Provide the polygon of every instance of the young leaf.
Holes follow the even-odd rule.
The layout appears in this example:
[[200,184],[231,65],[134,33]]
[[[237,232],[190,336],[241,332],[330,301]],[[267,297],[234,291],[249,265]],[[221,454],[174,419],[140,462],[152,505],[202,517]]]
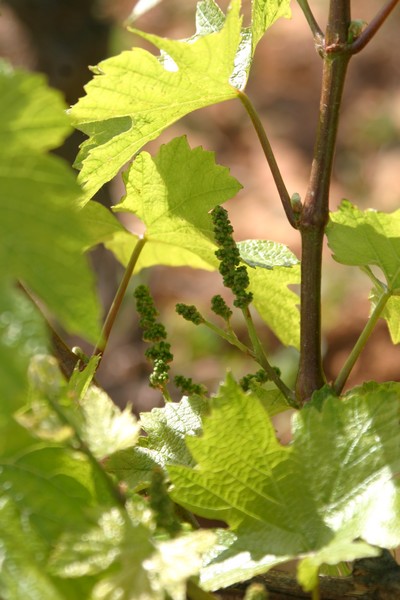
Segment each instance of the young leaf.
[[241,34],[240,1],[233,0],[222,29],[216,33],[203,36],[194,41],[173,41],[134,30],[169,56],[169,60],[164,60],[162,56],[158,59],[146,51],[137,48],[101,62],[95,71],[95,77],[86,87],[87,94],[70,111],[73,124],[90,137],[82,146],[76,164],[82,167],[80,178],[85,190],[86,201],[149,141],[158,137],[161,131],[185,115],[199,108],[237,97],[237,90],[229,83]]
[[94,293],[93,277],[82,254],[84,249],[84,233],[76,207],[80,192],[72,173],[58,157],[44,155],[43,151],[58,144],[69,131],[59,93],[46,87],[42,77],[1,69],[0,72],[0,107],[2,114],[9,115],[10,121],[4,120],[0,126],[0,138],[7,136],[7,140],[0,144],[0,235],[2,242],[0,249],[0,263],[1,281],[20,279],[35,293],[40,296],[67,329],[95,341],[99,334],[99,306]]
[[178,403],[168,403],[162,408],[154,408],[150,413],[141,413],[141,425],[148,436],[139,438],[139,442],[136,447],[114,454],[105,463],[106,469],[128,484],[133,489],[150,483],[154,467],[158,466],[164,469],[166,464],[174,464],[193,465],[193,461],[187,449],[185,442],[186,436],[198,435],[201,430],[201,417],[206,413],[208,404],[201,396],[193,396],[189,398],[185,397]]
[[252,5],[252,41],[253,53],[255,48],[255,47],[268,28],[279,18],[291,18],[290,4],[290,0],[253,0]]
[[384,274],[389,289],[396,293],[400,290],[400,209],[389,214],[373,210],[362,211],[347,201],[343,201],[338,210],[330,215],[330,221],[326,230],[329,246],[333,252],[333,258],[342,264],[361,266],[378,266]]
[[130,407],[126,407],[123,411],[116,406],[105,392],[96,386],[91,386],[80,403],[83,414],[83,422],[80,435],[96,458],[102,459],[111,454],[118,451],[135,445],[139,436],[140,426],[133,414]]
[[[331,213],[327,231],[328,243],[333,252],[334,259],[344,264],[365,267],[375,266],[381,270],[384,276],[388,290],[391,294],[381,316],[386,319],[393,343],[400,343],[399,313],[400,277],[400,210],[388,214],[373,210],[361,211],[347,201],[343,201],[337,212]],[[377,283],[375,276],[367,270],[375,284],[371,297],[373,307],[383,290],[377,289]],[[383,287],[379,283],[378,287]]]
[[299,259],[283,244],[267,240],[245,240],[237,244],[241,258],[245,263],[251,267],[259,267],[271,270],[277,267],[285,267],[289,268],[299,264]]
[[113,210],[134,212],[146,225],[146,244],[139,260],[139,266],[148,266],[154,255],[158,256],[158,263],[175,265],[183,264],[195,267],[215,268],[217,261],[214,254],[216,247],[214,242],[213,228],[209,210],[233,197],[241,187],[237,180],[230,176],[227,168],[215,164],[214,154],[200,148],[190,149],[185,137],[179,137],[161,147],[157,155],[153,158],[146,152],[141,152],[124,177],[126,185],[126,195],[120,204],[115,206]]
[[53,357],[42,356],[34,358],[30,367],[31,392],[30,401],[18,415],[18,421],[38,437],[49,441],[60,442],[77,438],[87,446],[95,457],[100,460],[113,453],[134,445],[139,437],[140,426],[129,407],[122,410],[114,404],[105,391],[95,385],[89,386],[98,357],[91,360],[84,371],[74,374],[67,386]]
[[260,315],[284,345],[290,345],[299,349],[300,337],[300,320],[298,306],[300,301],[298,295],[287,287],[291,285],[298,285],[300,281],[300,267],[296,265],[289,269],[285,267],[275,267],[272,271],[264,268],[248,269],[250,281],[249,289],[253,295],[253,304]]
[[[400,435],[397,425],[399,413],[400,384],[367,385],[354,390],[342,399],[332,396],[326,398],[320,410],[311,406],[295,415],[293,427],[293,444],[284,447],[277,441],[273,427],[259,401],[244,394],[230,376],[213,403],[211,416],[204,419],[203,437],[188,438],[187,445],[198,464],[195,469],[182,466],[170,466],[168,470],[174,486],[173,498],[191,511],[206,517],[225,520],[230,524],[234,537],[213,554],[202,575],[202,579],[208,589],[215,589],[216,582],[226,585],[260,572],[291,557],[305,559],[300,568],[300,580],[305,589],[312,589],[319,566],[325,562],[335,563],[377,553],[376,549],[368,546],[394,547],[400,542],[400,528],[398,524],[400,495],[394,476],[400,466],[399,452]],[[237,560],[242,566],[236,572]],[[385,497],[385,510],[381,509]]]

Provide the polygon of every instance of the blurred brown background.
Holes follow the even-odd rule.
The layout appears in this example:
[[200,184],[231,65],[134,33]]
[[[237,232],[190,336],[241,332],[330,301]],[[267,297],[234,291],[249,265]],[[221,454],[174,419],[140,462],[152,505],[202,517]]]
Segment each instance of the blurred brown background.
[[[399,6],[370,45],[351,61],[345,93],[331,196],[333,210],[344,196],[362,208],[370,207],[390,211],[400,207],[400,10]],[[63,91],[69,105],[84,93],[83,85],[91,76],[87,66],[142,42],[122,26],[135,4],[134,0],[2,0],[0,19],[0,54],[17,66],[45,72],[51,84]],[[305,194],[318,115],[321,64],[304,18],[296,3],[292,1],[293,19],[277,22],[259,45],[247,90],[262,118],[290,193]],[[147,148],[153,153],[161,143],[187,132],[189,144],[215,151],[217,162],[230,167],[232,174],[245,186],[236,198],[227,203],[238,240],[250,238],[272,239],[286,244],[299,256],[299,236],[287,223],[255,133],[241,105],[232,101],[193,113],[169,129]],[[184,269],[159,268],[141,274],[139,280],[150,284],[169,334],[176,360],[174,370],[215,388],[228,367],[238,376],[257,368],[205,330],[182,321],[173,311],[174,302],[196,303],[206,314],[211,296],[221,291],[219,275]],[[369,283],[361,272],[334,263],[326,250],[323,286],[325,365],[328,378],[334,378],[368,318]],[[147,387],[149,369],[145,359],[132,296],[128,293],[102,364],[98,379],[120,405],[130,402],[138,412],[161,402],[157,393]],[[400,380],[400,348],[391,345],[385,323],[381,321],[351,375],[349,386],[367,379]],[[137,21],[138,28],[179,39],[194,33],[195,0],[165,0]],[[100,249],[91,257],[98,273],[99,289],[106,311],[123,271],[106,251]],[[271,333],[260,323],[261,337],[290,384],[295,376],[297,353],[292,349],[283,349]],[[353,17],[368,21],[382,5],[382,0],[353,0]],[[120,181],[115,180],[98,199],[108,205],[117,202],[123,193]],[[72,163],[81,139],[77,132],[60,152]],[[328,0],[310,0],[321,27],[325,24]],[[236,325],[244,334],[239,317]]]

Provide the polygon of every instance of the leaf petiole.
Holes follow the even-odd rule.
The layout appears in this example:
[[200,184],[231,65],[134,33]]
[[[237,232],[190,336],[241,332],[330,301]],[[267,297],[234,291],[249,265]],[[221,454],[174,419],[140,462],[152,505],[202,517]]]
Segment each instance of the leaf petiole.
[[290,224],[296,229],[298,228],[297,219],[292,207],[291,199],[283,179],[274,154],[266,133],[259,116],[248,96],[243,91],[238,91],[238,96],[250,118],[255,129],[269,166],[285,212]]
[[92,356],[100,356],[99,365],[107,345],[110,334],[124,297],[130,280],[142,250],[147,240],[144,236],[139,238],[135,246],[116,294],[109,310],[103,326],[99,342],[93,352]]
[[242,309],[243,314],[246,324],[253,349],[255,359],[266,372],[269,377],[285,397],[291,407],[295,408],[299,408],[298,404],[297,404],[294,392],[283,382],[276,371],[270,364],[264,351],[263,346],[257,334],[249,308],[247,307]]
[[239,340],[233,330],[230,328],[227,330],[221,328],[217,326],[211,322],[203,318],[202,324],[203,324],[220,337],[232,345],[236,347],[244,353],[251,356],[253,359],[255,356],[251,349],[249,348]]
[[336,393],[340,395],[354,365],[365,346],[370,336],[388,301],[392,294],[390,291],[385,290],[382,294],[374,308],[363,330],[334,383],[333,388]]
[[314,40],[317,45],[321,45],[322,41],[323,41],[324,35],[317,22],[307,0],[297,0],[300,7],[303,12],[305,17],[312,32],[314,37]]

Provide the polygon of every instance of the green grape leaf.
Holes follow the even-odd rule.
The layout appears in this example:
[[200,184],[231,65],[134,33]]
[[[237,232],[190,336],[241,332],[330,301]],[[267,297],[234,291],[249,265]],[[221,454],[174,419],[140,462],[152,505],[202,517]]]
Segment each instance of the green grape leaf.
[[198,574],[202,566],[204,554],[215,544],[215,533],[209,530],[198,530],[171,540],[157,543],[157,550],[149,560],[145,563],[152,579],[156,581],[159,588],[163,589],[172,600],[186,600],[187,596],[186,591],[186,583],[188,578]]
[[[38,311],[31,301],[20,291],[3,282],[0,288],[0,382],[1,410],[5,415],[14,412],[22,400],[23,394],[26,390],[27,382],[27,369],[32,355],[45,353],[48,347],[47,334],[43,321]],[[4,441],[1,435],[0,447]]]
[[45,356],[37,356],[32,360],[29,372],[31,384],[30,401],[18,414],[18,421],[38,437],[47,441],[60,442],[78,437],[90,450],[95,457],[100,460],[117,451],[133,446],[139,437],[140,427],[129,406],[122,411],[101,388],[90,384],[98,358],[93,358],[82,372],[74,373],[72,380],[66,384],[53,357]]
[[60,92],[47,86],[44,75],[28,73],[14,69],[3,61],[0,61],[0,102],[2,118],[0,125],[0,147],[4,151],[16,146],[33,151],[45,151],[58,147],[72,130],[68,117],[65,112],[65,103]]
[[44,301],[66,329],[95,341],[100,333],[99,322],[100,308],[94,292],[94,280],[84,256],[84,232],[76,205],[81,192],[70,169],[58,157],[41,154],[45,150],[58,144],[69,131],[59,93],[45,86],[42,77],[0,69],[0,88],[7,90],[0,95],[0,107],[2,114],[10,116],[11,122],[4,120],[0,128],[0,137],[8,137],[0,146],[0,235],[2,242],[0,249],[0,269],[2,282],[16,279],[21,280]]
[[45,570],[44,560],[46,552],[42,541],[36,534],[26,519],[21,522],[21,518],[16,508],[10,500],[3,496],[0,500],[0,552],[1,556],[0,585],[0,595],[3,600],[64,600],[64,596],[59,591]]
[[347,201],[343,201],[337,211],[330,214],[330,220],[326,229],[329,246],[333,252],[333,258],[342,264],[353,265],[362,267],[369,266],[376,266],[380,268],[385,277],[388,287],[396,293],[400,290],[400,209],[389,214],[373,210],[362,211]]
[[38,354],[31,359],[28,372],[29,388],[25,404],[15,415],[16,421],[35,437],[48,442],[63,442],[72,438],[75,432],[72,418],[70,423],[63,419],[56,407],[60,404],[65,412],[73,410],[73,397],[65,395],[66,387],[66,382],[60,371],[59,365],[55,357],[44,354]]
[[256,396],[263,406],[269,416],[272,417],[285,411],[291,408],[281,391],[277,389],[275,385],[271,383],[264,384],[260,384],[255,381],[250,381],[250,388],[252,395]]
[[253,0],[252,3],[252,28],[251,26],[253,52],[257,44],[269,27],[279,18],[291,18],[290,4],[290,0]]
[[113,600],[116,589],[119,597],[124,600],[164,600],[166,591],[173,600],[184,600],[186,596],[186,580],[193,575],[197,575],[200,569],[204,552],[208,550],[214,541],[214,533],[207,531],[199,531],[168,541],[152,542],[152,529],[143,523],[143,515],[140,521],[129,503],[126,512],[116,508],[102,514],[96,525],[81,536],[74,534],[64,534],[51,557],[50,565],[51,571],[59,577],[78,578],[87,575],[97,575],[99,579],[94,588],[92,596],[93,600]]
[[90,137],[82,146],[75,165],[81,169],[80,179],[86,192],[84,202],[90,199],[101,186],[115,176],[122,166],[128,162],[147,142],[156,138],[167,127],[188,113],[203,107],[235,98],[246,85],[255,47],[267,29],[280,17],[290,17],[289,0],[254,0],[252,7],[252,23],[250,27],[241,28],[240,0],[232,0],[226,17],[213,0],[202,0],[197,4],[196,19],[196,34],[187,40],[177,41],[163,38],[133,29],[135,33],[151,43],[162,52],[158,58],[144,50],[136,48],[102,62],[94,69],[95,77],[86,87],[86,95],[69,111],[74,125]]
[[223,29],[225,22],[225,15],[218,5],[214,0],[201,0],[197,2],[196,13],[196,33],[194,37],[199,37],[213,33],[219,32]]
[[84,455],[64,448],[53,446],[31,446],[22,456],[0,461],[0,488],[3,495],[12,499],[19,511],[25,515],[43,540],[51,547],[54,541],[65,530],[66,522],[70,531],[82,531],[87,525],[89,508],[99,505],[107,506],[113,501],[108,488],[99,473]]
[[387,322],[388,328],[390,333],[391,339],[394,344],[400,344],[400,296],[393,296],[389,298],[389,299],[383,311],[382,316]]
[[138,268],[150,265],[156,255],[158,264],[187,265],[194,267],[215,268],[218,263],[214,253],[216,249],[211,218],[208,211],[235,195],[241,187],[237,180],[230,176],[227,168],[215,164],[214,153],[205,151],[201,148],[190,149],[185,136],[174,139],[161,147],[157,155],[153,158],[146,152],[141,152],[124,176],[126,187],[126,195],[120,204],[115,206],[113,210],[133,212],[146,224],[145,237],[147,241],[138,262]]
[[68,382],[67,389],[67,395],[72,394],[76,401],[81,401],[85,396],[91,385],[101,358],[99,355],[93,355],[87,362],[82,371],[80,361],[79,361],[72,374]]
[[251,267],[259,267],[271,270],[277,267],[292,267],[299,264],[297,257],[283,244],[268,240],[251,240],[242,241],[237,244],[242,261]]
[[141,487],[150,483],[154,468],[158,466],[164,469],[167,464],[174,464],[193,465],[193,461],[185,443],[186,436],[198,435],[201,430],[201,417],[206,413],[208,404],[201,396],[192,396],[188,398],[184,396],[179,403],[168,403],[162,408],[155,408],[150,412],[141,414],[141,425],[148,436],[139,438],[139,443],[133,448],[115,454],[105,461],[106,469],[128,484],[133,489]]
[[[101,514],[95,524],[88,524],[84,535],[73,532],[64,532],[51,557],[49,564],[51,572],[59,577],[76,578],[88,575],[95,575],[106,572],[99,584],[100,589],[94,590],[93,598],[106,598],[111,597],[104,593],[105,589],[110,593],[113,576],[108,576],[107,569],[114,563],[121,560],[120,571],[125,571],[116,574],[114,584],[118,578],[122,584],[123,578],[129,579],[132,586],[137,577],[138,591],[151,591],[150,583],[143,573],[142,562],[154,552],[154,547],[150,540],[151,531],[134,516],[130,517],[128,504],[128,513],[117,507],[113,507]],[[146,585],[145,590],[139,590],[145,581]],[[130,566],[131,572],[127,574],[126,569]],[[132,597],[126,594],[126,598]]]
[[374,288],[370,297],[373,308],[382,293],[382,285],[377,280],[370,267],[378,267],[383,273],[388,290],[392,295],[389,299],[381,315],[387,322],[392,341],[396,344],[400,342],[399,308],[400,282],[400,210],[388,214],[373,210],[362,211],[347,201],[342,201],[338,211],[330,214],[330,221],[326,230],[329,246],[333,252],[334,259],[341,263],[363,267],[374,283]]
[[400,383],[366,385],[351,391],[342,398],[327,395],[320,409],[311,406],[295,414],[293,421],[293,443],[288,446],[281,445],[276,437],[272,423],[259,400],[244,393],[229,375],[212,404],[211,415],[203,419],[203,437],[188,437],[187,445],[197,465],[192,467],[174,465],[167,468],[173,484],[172,498],[196,514],[209,518],[224,520],[231,526],[231,535],[212,553],[202,572],[202,581],[207,589],[216,589],[222,578],[227,585],[269,569],[272,565],[293,558],[300,558],[299,579],[306,590],[312,589],[320,564],[335,563],[378,553],[375,547],[396,547],[400,540],[399,512],[400,506],[399,488],[395,476],[400,466],[399,448],[400,434],[397,424],[399,416]]
[[83,415],[83,423],[81,427],[80,435],[96,458],[101,459],[118,451],[135,445],[138,439],[140,430],[140,424],[138,423],[129,406],[122,410],[114,404],[110,397],[102,390],[95,386],[91,386],[80,403],[80,405]]
[[264,268],[248,269],[250,281],[249,289],[253,294],[253,304],[260,315],[284,345],[299,348],[300,338],[300,321],[298,307],[300,300],[297,294],[288,288],[289,285],[298,285],[300,281],[300,269],[298,265],[291,268],[277,267],[270,271]]
[[240,1],[233,0],[222,29],[218,32],[203,36],[194,41],[174,41],[133,30],[169,56],[167,61],[163,55],[158,59],[147,51],[137,48],[101,62],[95,71],[95,77],[86,87],[87,95],[79,100],[70,112],[73,124],[90,137],[82,146],[77,159],[77,166],[82,166],[80,178],[88,199],[106,182],[149,141],[156,138],[167,127],[185,115],[199,108],[237,97],[237,91],[229,82],[241,35],[241,19],[239,15]]
[[107,208],[95,201],[91,201],[80,210],[80,219],[85,231],[85,247],[89,249],[99,244],[112,239],[119,234],[125,234],[131,243],[134,243],[132,238],[137,239],[137,236],[132,236],[120,222],[114,214]]

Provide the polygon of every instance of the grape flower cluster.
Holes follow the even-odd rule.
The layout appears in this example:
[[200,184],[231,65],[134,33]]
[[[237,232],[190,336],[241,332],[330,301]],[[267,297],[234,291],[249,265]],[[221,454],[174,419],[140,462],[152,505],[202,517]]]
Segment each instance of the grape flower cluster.
[[164,390],[169,380],[169,372],[170,368],[169,363],[173,361],[173,356],[170,350],[171,346],[166,340],[167,334],[165,327],[157,321],[158,313],[148,287],[144,285],[139,285],[135,290],[134,295],[136,302],[137,311],[139,315],[139,324],[143,332],[142,336],[143,340],[152,343],[145,352],[145,356],[153,362],[153,371],[149,378],[151,387]]
[[230,288],[235,296],[234,304],[237,308],[244,309],[249,305],[253,297],[251,292],[247,292],[246,289],[250,284],[246,266],[240,265],[241,261],[239,250],[233,238],[233,228],[228,217],[227,211],[222,206],[216,206],[211,213],[214,230],[215,240],[219,248],[215,253],[220,262],[219,271],[222,276],[225,287]]

